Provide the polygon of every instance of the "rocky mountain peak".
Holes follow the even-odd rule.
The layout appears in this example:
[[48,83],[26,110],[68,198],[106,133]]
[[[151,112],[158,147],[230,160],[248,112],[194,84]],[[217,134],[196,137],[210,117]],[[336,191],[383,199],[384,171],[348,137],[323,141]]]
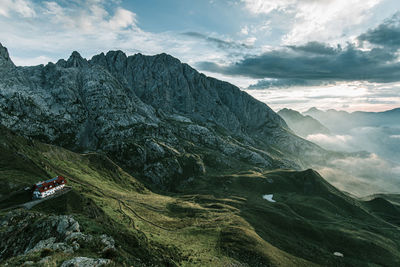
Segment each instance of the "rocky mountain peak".
[[[21,134],[77,151],[103,151],[119,162],[131,167],[158,184],[169,186],[172,177],[177,177],[184,172],[185,166],[189,164],[195,173],[203,173],[201,158],[196,151],[205,146],[215,151],[213,155],[204,157],[227,157],[225,167],[230,169],[232,158],[265,167],[300,166],[297,154],[308,150],[315,154],[320,152],[320,148],[290,133],[285,121],[265,104],[258,101],[232,84],[208,77],[166,53],[153,56],[148,56],[139,54],[128,56],[120,50],[98,54],[88,61],[77,52],[73,52],[67,61],[59,60],[55,65],[24,67],[17,67],[17,71],[11,75],[6,71],[0,71],[8,79],[0,79],[0,124]],[[268,153],[270,146],[278,147],[280,151],[286,151],[285,160]],[[192,152],[194,157],[185,157]],[[153,140],[153,145],[149,140],[150,136]],[[26,120],[21,122],[22,116]]]
[[170,55],[165,53],[162,53],[157,55],[154,57],[158,60],[166,62],[172,62],[176,64],[180,64],[181,62],[180,60]]
[[88,63],[86,59],[82,58],[82,57],[77,51],[73,51],[71,55],[67,61],[67,67],[77,67],[75,68],[87,67],[88,65]]
[[308,109],[305,113],[312,112],[318,112],[322,111],[320,110],[315,107],[312,107]]
[[11,59],[10,59],[8,51],[6,47],[2,46],[1,42],[0,44],[0,67],[15,67],[15,66]]

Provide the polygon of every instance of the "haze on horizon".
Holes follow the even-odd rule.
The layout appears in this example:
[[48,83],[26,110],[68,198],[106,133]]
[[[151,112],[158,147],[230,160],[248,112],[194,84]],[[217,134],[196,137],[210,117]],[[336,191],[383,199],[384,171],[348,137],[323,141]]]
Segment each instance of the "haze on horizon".
[[17,65],[31,65],[44,64],[66,58],[76,49],[87,59],[98,53],[119,49],[129,54],[139,53],[152,54],[166,52],[191,65],[203,73],[235,84],[276,110],[286,107],[302,111],[314,106],[324,110],[332,108],[343,110],[383,111],[400,106],[400,64],[399,60],[400,36],[400,7],[397,0],[354,0],[310,1],[288,0],[267,1],[257,0],[210,0],[188,1],[181,0],[117,1],[91,0],[59,1],[25,0],[0,0],[0,42],[9,49],[11,57]]

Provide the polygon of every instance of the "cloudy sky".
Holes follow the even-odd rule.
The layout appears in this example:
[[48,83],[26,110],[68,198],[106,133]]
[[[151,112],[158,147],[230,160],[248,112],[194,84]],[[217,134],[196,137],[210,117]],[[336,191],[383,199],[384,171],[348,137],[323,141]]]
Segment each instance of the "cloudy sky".
[[400,106],[400,3],[396,0],[276,0],[272,1],[254,0],[135,0],[128,1],[78,0],[45,1],[35,0],[0,0],[0,42],[9,49],[13,61],[18,65],[31,65],[42,64],[62,58],[68,58],[74,49],[87,58],[104,51],[119,49],[131,54],[140,52],[146,54],[168,53],[191,65],[204,73],[233,83],[276,110],[287,107],[303,111],[313,106],[323,109],[333,108],[351,111],[357,110],[380,111]]

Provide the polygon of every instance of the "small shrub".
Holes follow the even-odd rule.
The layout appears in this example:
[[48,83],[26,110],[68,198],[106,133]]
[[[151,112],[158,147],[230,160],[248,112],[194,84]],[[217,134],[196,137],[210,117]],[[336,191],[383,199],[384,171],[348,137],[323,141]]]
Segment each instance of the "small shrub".
[[42,258],[43,258],[47,256],[51,256],[49,255],[53,254],[54,251],[52,249],[48,248],[45,248],[41,251],[40,256]]
[[104,258],[111,259],[115,259],[118,255],[117,251],[115,251],[117,250],[113,248],[109,248],[105,250],[102,253],[102,257]]

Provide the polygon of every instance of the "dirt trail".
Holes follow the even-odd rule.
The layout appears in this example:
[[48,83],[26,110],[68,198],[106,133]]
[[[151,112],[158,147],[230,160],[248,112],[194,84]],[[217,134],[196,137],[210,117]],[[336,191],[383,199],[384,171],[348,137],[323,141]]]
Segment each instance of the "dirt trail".
[[158,228],[161,229],[168,231],[176,231],[180,229],[170,229],[157,224],[141,216],[134,210],[124,201],[116,197],[106,193],[100,188],[96,186],[89,183],[72,178],[72,175],[53,166],[52,167],[58,172],[56,173],[61,173],[64,177],[76,183],[94,188],[95,188],[97,192],[106,197],[113,199],[118,202],[119,206],[119,210],[123,213],[133,221],[131,217],[123,211],[123,210],[122,207],[125,207],[127,209],[134,215],[141,220]]

